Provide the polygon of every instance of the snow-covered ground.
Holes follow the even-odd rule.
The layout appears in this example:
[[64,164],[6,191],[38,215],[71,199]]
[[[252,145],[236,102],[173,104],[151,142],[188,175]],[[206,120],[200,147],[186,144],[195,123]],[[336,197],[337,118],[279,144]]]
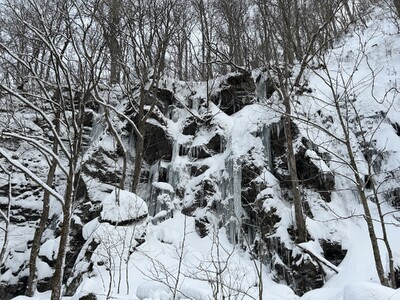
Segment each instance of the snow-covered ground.
[[[84,274],[82,283],[73,297],[64,297],[65,300],[76,300],[85,295],[92,293],[99,299],[142,300],[193,299],[197,300],[216,299],[212,296],[218,291],[219,299],[259,299],[260,290],[265,300],[400,300],[400,291],[380,286],[376,273],[371,246],[362,208],[353,190],[355,186],[347,178],[352,175],[350,168],[332,160],[329,165],[319,160],[314,152],[309,151],[307,155],[320,164],[321,169],[343,175],[336,176],[336,190],[330,203],[325,203],[317,193],[308,195],[308,199],[314,218],[307,218],[307,228],[313,240],[299,245],[324,261],[318,239],[337,241],[348,252],[339,266],[326,267],[327,279],[323,287],[309,292],[300,297],[284,284],[275,282],[267,267],[260,268],[260,263],[239,246],[232,245],[228,240],[226,230],[211,221],[207,228],[209,234],[201,239],[195,228],[195,218],[183,215],[176,207],[172,206],[172,217],[159,223],[151,221],[146,203],[139,196],[120,190],[119,206],[115,206],[116,191],[104,199],[101,216],[86,224],[83,231],[86,243],[100,243],[92,255],[93,269]],[[310,124],[314,121],[339,137],[343,136],[332,102],[333,93],[353,97],[354,111],[348,113],[347,118],[356,118],[355,111],[359,114],[368,139],[383,153],[382,174],[376,174],[384,188],[396,188],[397,180],[385,180],[386,172],[400,168],[400,138],[389,124],[400,123],[400,97],[397,90],[400,79],[400,39],[395,26],[391,21],[382,17],[383,11],[378,9],[369,20],[366,28],[355,28],[353,32],[342,38],[324,58],[326,68],[308,72],[309,86],[314,90],[311,95],[300,96],[294,108],[299,118],[310,122],[296,122],[302,134],[320,146],[319,150],[334,153],[340,157],[346,157],[344,146]],[[215,105],[211,106],[214,122],[220,124],[219,130],[230,132],[226,147],[230,148],[229,156],[238,159],[247,152],[264,147],[251,133],[277,119],[277,113],[262,104],[252,104],[231,116],[221,113]],[[394,212],[391,206],[383,203],[382,208],[386,214],[387,228],[396,266],[400,266],[400,212]],[[280,208],[284,230],[277,229],[276,234],[284,242],[288,239],[287,224],[291,224],[293,216],[290,205],[280,202],[280,195],[275,195],[269,204]],[[362,172],[367,168],[357,141],[357,126],[350,130]],[[179,134],[180,122],[174,122],[168,125],[169,132],[183,145],[188,137]],[[218,161],[212,162],[205,174],[209,176],[221,169],[227,157],[221,154]],[[19,296],[16,300],[30,299],[41,300],[50,299],[50,293],[36,293],[34,298]],[[200,145],[212,137],[211,133],[204,133],[191,143]],[[154,187],[172,194],[174,189],[166,183],[154,183]],[[383,242],[379,241],[384,267],[388,271],[388,259]],[[50,240],[43,255],[54,256],[54,240]],[[329,75],[339,85],[333,92],[325,83]],[[374,220],[379,220],[376,204],[369,202]],[[132,219],[141,219],[135,223],[122,226],[112,225]],[[378,236],[382,235],[379,222],[374,221]],[[181,157],[173,156],[176,164],[185,164]],[[276,180],[270,173],[266,172],[267,183]],[[48,275],[49,270],[44,267],[38,271]],[[195,186],[198,182],[187,180],[186,184]],[[303,252],[294,246],[293,255]],[[78,266],[75,270],[86,269],[86,265]],[[190,201],[193,195],[187,194],[185,200]],[[10,247],[18,247],[16,243],[10,241]],[[271,187],[267,192],[274,194],[275,190]],[[262,276],[262,289],[258,284]],[[16,228],[12,234],[19,234]],[[205,92],[199,89],[198,94]]]

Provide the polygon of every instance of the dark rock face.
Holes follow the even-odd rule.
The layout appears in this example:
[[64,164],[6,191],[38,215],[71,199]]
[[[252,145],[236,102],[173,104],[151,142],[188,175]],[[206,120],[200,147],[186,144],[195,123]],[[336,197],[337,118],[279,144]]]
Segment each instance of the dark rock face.
[[47,277],[42,279],[37,282],[37,290],[40,292],[44,292],[52,289],[53,283],[52,277]]
[[223,141],[223,137],[219,134],[217,133],[210,139],[206,146],[208,149],[215,153],[220,153],[222,152],[222,148],[221,146]]
[[162,110],[164,114],[166,114],[167,110],[170,105],[172,105],[177,102],[174,95],[172,91],[165,89],[161,89],[160,87],[157,91],[157,95],[158,101],[157,106]]
[[196,177],[202,174],[208,169],[209,169],[209,166],[207,165],[203,165],[199,167],[197,165],[193,165],[191,166],[190,167],[190,173],[192,177]]
[[309,259],[303,260],[301,264],[297,265],[294,263],[301,257],[297,257],[292,261],[291,268],[291,275],[293,279],[293,282],[291,286],[296,294],[301,295],[309,291],[322,287],[324,283],[325,273],[321,266],[317,265],[316,267],[316,262]]
[[384,193],[384,197],[388,203],[389,202],[394,208],[399,209],[400,209],[400,187],[397,187]]
[[191,116],[185,121],[182,133],[185,135],[195,135],[196,131],[197,131],[198,127],[197,121],[195,117]]
[[158,160],[170,161],[172,156],[172,143],[170,139],[167,135],[163,127],[155,122],[147,122],[145,126],[144,135],[144,153],[143,158],[147,163],[152,164]]
[[93,110],[85,110],[84,115],[83,125],[87,127],[92,127],[94,124],[95,114]]
[[258,182],[254,180],[260,173],[262,171],[251,162],[244,162],[242,166],[242,182],[241,180],[242,186],[241,195],[244,206],[247,204],[253,203],[260,191],[266,188],[266,182]]
[[191,158],[202,159],[210,157],[218,153],[222,153],[224,149],[223,148],[224,138],[218,133],[217,133],[204,145],[202,145],[191,147],[189,153]]
[[210,200],[214,199],[214,195],[216,194],[217,190],[216,186],[215,186],[214,182],[209,179],[205,179],[200,183],[198,191],[195,195],[195,200],[199,203],[199,207],[205,207],[210,201]]
[[99,179],[100,182],[107,183],[113,185],[118,185],[121,177],[121,173],[120,170],[115,170],[110,162],[116,161],[117,157],[114,153],[110,153],[101,148],[99,148],[93,155],[85,164],[83,168],[84,173],[92,177]]
[[4,300],[8,300],[20,295],[24,295],[26,289],[27,281],[28,277],[22,277],[17,284],[8,284],[6,285],[0,284],[0,299]]
[[220,86],[221,90],[215,95],[211,97],[211,101],[218,105],[222,111],[229,115],[231,115],[237,112],[247,105],[252,103],[255,89],[255,84],[249,73],[241,74],[235,74],[227,78],[225,82]]
[[328,261],[337,266],[342,262],[346,255],[347,251],[347,250],[342,249],[342,247],[340,243],[328,240],[321,240],[320,243],[322,248],[324,252],[324,256]]
[[202,238],[208,235],[208,230],[207,226],[209,223],[208,219],[205,216],[204,218],[196,219],[195,220],[195,229],[199,236]]
[[307,255],[307,256],[300,254],[294,257],[293,256],[293,251],[286,248],[284,244],[276,236],[265,240],[268,255],[264,259],[266,263],[270,263],[271,269],[274,270],[275,279],[277,282],[284,280],[293,290],[296,294],[300,296],[309,291],[323,286],[325,279],[325,273],[321,266]]
[[296,163],[298,174],[299,179],[307,187],[315,189],[327,203],[331,201],[331,192],[335,186],[335,180],[334,175],[330,172],[325,172],[318,167],[306,153],[308,149],[301,147],[296,155]]
[[[253,203],[251,209],[244,207],[249,217],[243,222],[243,227],[244,231],[251,240],[253,240],[256,238],[256,234],[255,230],[259,231],[262,237],[272,236],[276,231],[277,225],[281,220],[277,212],[277,209],[273,207],[267,211],[263,207],[263,202],[269,200],[265,199]],[[259,251],[263,251],[258,248],[259,241],[255,240],[255,245],[253,248],[254,253],[261,258],[264,254]]]
[[203,159],[208,158],[212,156],[212,154],[209,150],[205,145],[199,145],[201,146],[196,146],[191,148],[190,151],[190,157],[192,158],[199,159]]
[[79,300],[97,300],[97,299],[96,295],[95,295],[91,293],[89,294],[88,294],[79,298]]
[[218,188],[214,181],[207,178],[203,180],[195,187],[196,191],[194,197],[194,201],[188,206],[182,208],[182,213],[189,216],[193,216],[195,212],[198,208],[203,208],[208,207],[211,209],[215,210],[215,207],[213,206],[216,194],[217,194]]
[[[298,148],[295,154],[297,171],[297,175],[301,183],[301,184],[318,192],[326,202],[330,202],[331,198],[331,192],[335,186],[335,178],[333,172],[327,172],[317,165],[315,161],[319,160],[324,164],[324,156],[318,152],[318,147],[314,145],[304,137],[300,137],[297,127],[293,122],[292,127],[292,134],[295,140],[301,139],[302,146]],[[288,167],[287,147],[284,132],[284,120],[282,119],[271,131],[271,149],[273,161],[274,174],[280,181],[281,186],[287,189],[291,189],[291,182]],[[316,157],[314,161],[307,153],[313,153]]]

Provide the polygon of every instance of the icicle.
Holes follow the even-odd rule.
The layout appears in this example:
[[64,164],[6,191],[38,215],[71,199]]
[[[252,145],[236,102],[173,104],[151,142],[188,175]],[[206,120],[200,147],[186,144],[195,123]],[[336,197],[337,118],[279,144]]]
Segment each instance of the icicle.
[[180,145],[179,145],[177,140],[175,139],[173,139],[173,144],[172,153],[171,164],[173,164],[179,156],[179,151]]
[[242,212],[241,193],[242,185],[241,187],[242,177],[241,158],[239,158],[233,162],[233,191],[234,209],[235,217],[239,220],[241,217]]
[[269,170],[272,170],[273,165],[272,158],[271,139],[271,129],[269,125],[263,126],[262,141],[264,148],[264,152],[266,153],[268,160],[268,164]]
[[192,101],[192,109],[197,112],[199,111],[200,101],[198,100],[201,100],[197,97],[195,98],[193,98]]
[[150,170],[149,179],[148,190],[149,200],[147,204],[148,204],[149,214],[151,216],[153,216],[158,213],[157,200],[157,196],[154,188],[153,187],[153,182],[157,182],[158,181],[159,171],[161,165],[161,161],[151,166]]
[[241,192],[242,188],[241,184],[242,180],[242,158],[235,158],[229,157],[226,162],[226,166],[225,170],[226,174],[221,174],[222,183],[220,187],[223,199],[227,202],[223,208],[223,215],[225,215],[227,222],[228,231],[227,232],[229,240],[233,243],[241,242],[241,232],[240,228],[243,211],[241,199]]

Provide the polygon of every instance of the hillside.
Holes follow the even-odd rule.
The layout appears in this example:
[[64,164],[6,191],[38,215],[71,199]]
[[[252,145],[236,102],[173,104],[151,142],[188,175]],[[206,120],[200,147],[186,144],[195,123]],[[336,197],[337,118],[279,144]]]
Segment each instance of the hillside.
[[[292,86],[301,66],[296,63],[284,77],[290,88],[291,114],[287,117],[280,74],[285,70],[275,67],[233,72],[205,81],[184,81],[165,76],[159,79],[157,88],[146,95],[143,105],[138,105],[143,86],[136,82],[127,90],[117,85],[85,90],[72,89],[58,90],[49,96],[41,90],[16,93],[17,87],[1,87],[0,186],[0,238],[1,254],[0,299],[50,299],[66,217],[71,225],[66,237],[64,273],[62,277],[64,300],[113,299],[163,299],[371,300],[400,300],[400,97],[398,84],[400,71],[400,41],[397,27],[386,6],[376,7],[364,20],[365,24],[352,24],[348,32],[334,42],[331,49],[310,59],[304,73],[301,86]],[[45,210],[43,204],[47,197],[50,203],[37,260],[37,286],[33,298],[25,296],[29,272],[29,259],[36,229]],[[293,140],[293,150],[307,234],[306,241],[299,241],[287,137],[288,119]],[[381,262],[388,287],[383,285],[376,262],[377,252]],[[135,193],[132,189],[139,155],[142,160]],[[57,101],[69,103],[58,111]],[[72,195],[69,208],[66,196],[70,190]],[[47,97],[52,101],[42,102],[36,100]],[[143,136],[142,152],[137,148]],[[50,177],[53,161],[57,166]],[[149,81],[157,79],[150,71]],[[389,274],[392,266],[396,274]]]

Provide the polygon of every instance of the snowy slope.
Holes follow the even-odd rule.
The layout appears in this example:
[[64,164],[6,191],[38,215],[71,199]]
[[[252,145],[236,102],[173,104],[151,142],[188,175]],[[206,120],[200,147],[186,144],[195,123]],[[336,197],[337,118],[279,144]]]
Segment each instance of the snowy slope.
[[[324,200],[317,190],[307,186],[302,191],[310,210],[306,221],[311,240],[298,246],[293,241],[288,230],[293,224],[293,209],[286,189],[280,185],[272,167],[269,133],[274,133],[280,120],[279,105],[259,95],[257,103],[247,105],[233,114],[227,114],[214,102],[207,109],[203,102],[207,97],[204,83],[187,83],[165,80],[165,89],[174,90],[177,103],[169,110],[162,127],[171,139],[172,153],[170,162],[163,161],[147,166],[149,174],[148,185],[143,185],[137,195],[121,190],[120,206],[114,205],[118,192],[112,185],[105,184],[88,176],[84,177],[90,200],[101,207],[101,213],[82,225],[83,245],[73,270],[75,276],[82,276],[75,295],[64,299],[77,300],[88,294],[96,295],[97,299],[193,299],[200,300],[213,299],[218,290],[217,299],[259,299],[259,292],[268,300],[400,300],[400,291],[380,286],[376,272],[367,227],[352,178],[352,169],[340,160],[347,159],[346,148],[340,141],[344,136],[333,102],[335,96],[347,97],[352,106],[346,113],[352,145],[362,177],[368,172],[360,136],[366,137],[378,163],[374,171],[382,193],[400,188],[398,174],[400,167],[400,96],[397,91],[400,71],[400,42],[395,25],[384,17],[386,11],[378,9],[367,22],[367,27],[357,28],[336,42],[334,49],[313,62],[326,66],[306,72],[312,93],[298,96],[293,103],[299,135],[314,144],[304,154],[324,173],[334,173],[335,189],[330,196],[330,202]],[[282,258],[276,252],[261,258],[263,264],[247,251],[255,245],[241,229],[240,223],[252,217],[242,204],[242,179],[249,164],[257,174],[251,181],[258,188],[254,202],[261,201],[263,211],[280,216],[272,225],[268,238],[277,242],[276,249],[286,248],[295,264],[310,262],[322,271],[324,281],[322,287],[298,296],[279,275],[274,267]],[[396,267],[400,267],[400,213],[383,196],[381,200]],[[13,238],[9,246],[16,261],[22,262],[27,259],[27,240],[32,234],[32,227],[12,226],[11,231]],[[337,243],[347,252],[340,264],[336,265],[325,259],[321,240]],[[101,127],[101,133],[93,133],[93,146],[85,155],[85,161],[90,159],[90,153],[101,147],[112,153],[115,147]],[[57,239],[50,236],[42,248],[41,257],[54,257]],[[378,237],[382,236],[377,208],[373,201],[369,201]],[[1,277],[2,281],[16,280],[12,274],[20,266],[16,263]],[[51,269],[44,263],[39,266],[39,278],[51,277]],[[21,206],[38,209],[37,197],[18,200],[27,202]],[[185,127],[193,117],[196,121],[194,134],[183,134]],[[383,242],[379,241],[384,267],[388,272],[388,259]],[[42,300],[49,299],[50,293],[37,293],[33,299]],[[168,180],[160,180],[164,167]],[[332,90],[327,84],[331,78],[336,89]],[[214,93],[218,92],[219,82],[215,82]],[[21,146],[17,151],[28,156]],[[18,300],[33,298],[18,296]],[[20,174],[18,183],[25,181]],[[160,122],[152,120],[159,127]]]

